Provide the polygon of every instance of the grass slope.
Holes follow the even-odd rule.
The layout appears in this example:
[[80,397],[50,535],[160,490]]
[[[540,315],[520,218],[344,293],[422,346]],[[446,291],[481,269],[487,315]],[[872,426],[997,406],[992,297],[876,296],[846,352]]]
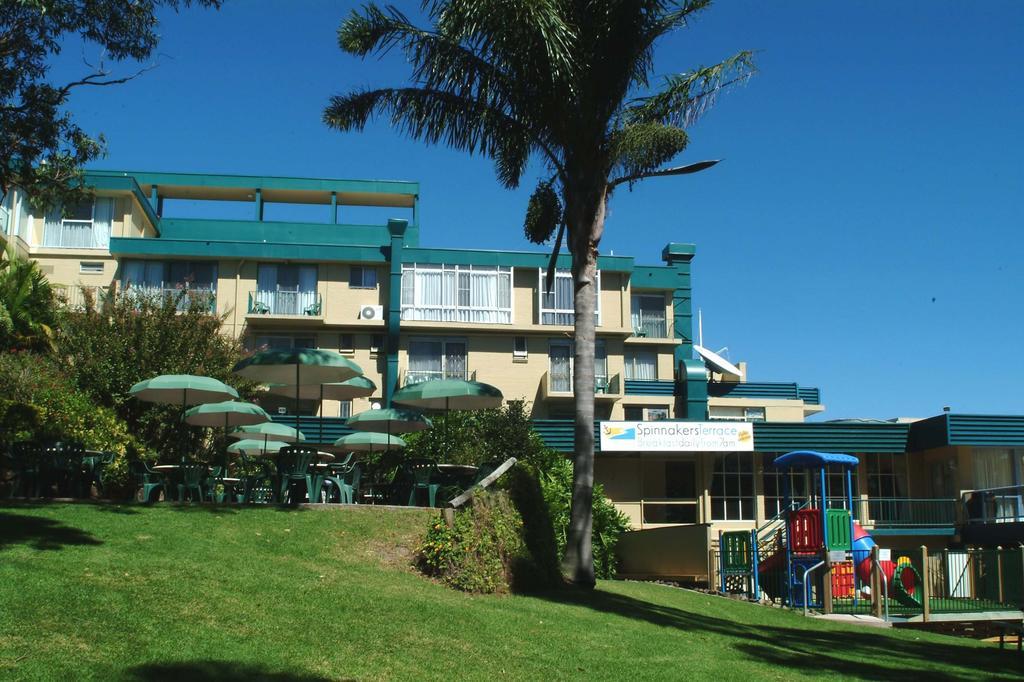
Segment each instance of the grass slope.
[[810,620],[794,614],[651,584],[602,582],[596,592],[506,597],[468,596],[428,581],[408,569],[408,554],[420,539],[430,512],[363,509],[301,510],[113,506],[52,504],[0,506],[0,678],[24,680],[274,680],[292,682],[328,679],[514,678],[523,679],[791,679],[805,677],[976,679],[983,677],[1019,678],[1021,657],[976,642],[904,631],[881,631]]

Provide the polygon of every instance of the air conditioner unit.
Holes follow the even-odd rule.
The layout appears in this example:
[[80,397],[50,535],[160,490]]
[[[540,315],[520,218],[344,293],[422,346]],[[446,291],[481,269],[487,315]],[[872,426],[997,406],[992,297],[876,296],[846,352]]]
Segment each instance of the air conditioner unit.
[[360,307],[359,314],[359,320],[383,320],[383,306],[379,305],[365,305]]

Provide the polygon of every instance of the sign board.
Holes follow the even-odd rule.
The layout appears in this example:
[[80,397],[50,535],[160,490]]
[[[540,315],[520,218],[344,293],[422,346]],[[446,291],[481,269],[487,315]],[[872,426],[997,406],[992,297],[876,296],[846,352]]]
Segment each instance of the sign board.
[[627,451],[632,452],[654,451],[660,452],[725,451],[754,451],[753,424],[748,422],[605,421],[601,421],[600,426],[600,445],[603,452]]
[[839,563],[847,561],[847,552],[844,550],[830,550],[828,553],[829,563]]
[[879,561],[891,561],[891,549],[885,548],[879,548]]

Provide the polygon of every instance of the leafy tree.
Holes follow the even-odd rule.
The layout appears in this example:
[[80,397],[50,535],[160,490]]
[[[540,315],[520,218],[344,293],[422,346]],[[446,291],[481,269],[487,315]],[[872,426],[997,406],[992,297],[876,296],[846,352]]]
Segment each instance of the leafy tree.
[[12,249],[8,248],[5,259],[0,260],[0,348],[9,349],[44,351],[53,349],[54,329],[58,315],[54,293],[48,281],[35,261],[16,255]]
[[687,128],[711,105],[719,92],[753,73],[751,54],[743,51],[718,64],[669,75],[656,84],[652,82],[654,47],[659,38],[686,26],[711,0],[537,0],[525,3],[503,0],[429,0],[423,5],[432,24],[427,30],[416,26],[396,8],[370,5],[349,15],[338,32],[341,49],[361,57],[401,49],[411,66],[410,86],[361,90],[334,97],[324,114],[325,123],[339,130],[361,130],[374,115],[383,115],[406,134],[429,143],[443,143],[466,152],[484,154],[494,160],[499,181],[509,188],[519,185],[531,158],[540,159],[550,174],[540,180],[528,204],[524,229],[528,237],[539,244],[555,237],[555,252],[565,236],[572,258],[575,299],[575,445],[572,508],[564,570],[578,585],[593,585],[592,526],[595,306],[596,263],[609,198],[616,187],[650,177],[692,172],[695,167],[665,167],[688,146]]
[[[103,139],[91,137],[80,128],[65,109],[69,96],[76,88],[106,86],[126,82],[141,73],[115,77],[104,63],[104,57],[118,62],[129,59],[140,61],[150,58],[159,41],[156,11],[162,7],[177,9],[194,4],[219,7],[220,0],[0,0],[0,198],[15,185],[24,188],[39,207],[47,207],[58,201],[70,203],[88,193],[81,183],[81,166],[103,154]],[[98,47],[101,55],[94,64],[85,64],[86,72],[74,81],[56,84],[49,82],[50,60],[62,51],[62,42],[73,35]]]
[[96,405],[111,409],[128,424],[130,431],[152,450],[165,455],[177,453],[183,441],[189,443],[191,455],[202,457],[210,455],[209,443],[198,439],[202,430],[180,423],[181,407],[142,402],[129,396],[128,389],[138,381],[162,374],[193,374],[213,377],[238,388],[243,399],[251,393],[252,385],[231,374],[231,369],[242,356],[240,342],[222,333],[222,319],[210,312],[211,298],[206,295],[194,296],[184,289],[175,296],[153,295],[108,294],[96,301],[87,290],[83,290],[85,306],[83,311],[67,313],[58,337],[60,356],[69,375]]

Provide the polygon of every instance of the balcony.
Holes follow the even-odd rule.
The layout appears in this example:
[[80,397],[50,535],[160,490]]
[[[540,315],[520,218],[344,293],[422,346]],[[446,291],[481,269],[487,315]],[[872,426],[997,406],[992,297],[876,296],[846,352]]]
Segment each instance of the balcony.
[[89,307],[97,307],[103,303],[106,297],[110,295],[110,288],[102,286],[74,285],[76,286],[56,287],[58,299],[67,309],[78,312],[84,311]]
[[859,509],[861,522],[878,534],[895,534],[899,531],[912,531],[919,534],[951,534],[957,520],[956,499],[894,498],[871,497],[861,499]]
[[248,294],[247,316],[269,316],[322,318],[322,297],[317,291],[267,291],[257,290]]
[[643,338],[669,338],[668,327],[666,317],[664,313],[657,313],[641,311],[632,315],[633,336]]
[[461,380],[476,381],[477,377],[477,372],[467,370],[463,372],[419,370],[403,370],[399,376],[399,386],[407,386],[432,380],[455,379]]
[[[555,375],[550,371],[546,371],[541,379],[542,399],[572,399],[574,395],[572,388],[572,376],[559,373]],[[621,378],[618,374],[610,377],[604,376],[595,377],[595,400],[612,402],[622,397],[622,383]]]
[[1024,522],[1024,485],[1018,485],[970,491],[964,494],[962,500],[966,524],[995,524],[1018,523]]

